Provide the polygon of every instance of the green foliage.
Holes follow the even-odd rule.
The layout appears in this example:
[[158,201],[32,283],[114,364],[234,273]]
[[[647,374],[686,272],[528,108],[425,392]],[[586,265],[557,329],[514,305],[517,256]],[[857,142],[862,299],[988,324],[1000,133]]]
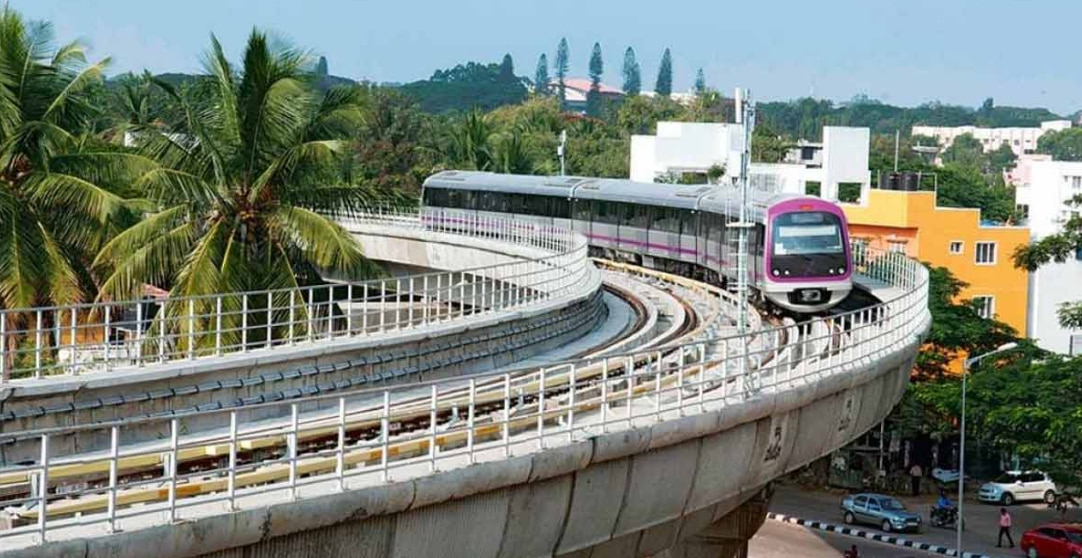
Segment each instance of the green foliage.
[[569,47],[566,38],[561,38],[557,48],[555,63],[555,73],[558,83],[558,95],[561,109],[565,105],[566,99],[565,80],[568,74],[569,68]]
[[9,6],[0,9],[0,305],[8,309],[77,302],[92,288],[84,265],[110,236],[132,221],[134,205],[125,199],[132,194],[130,184],[151,165],[150,161],[125,153],[88,135],[99,114],[97,104],[103,71],[109,60],[88,64],[81,43],[54,46],[52,28],[46,23],[27,23]]
[[[166,84],[159,84],[185,112],[181,125],[141,137],[141,151],[159,163],[135,185],[155,207],[142,222],[118,234],[101,249],[94,262],[103,295],[118,301],[137,295],[145,283],[169,289],[172,294],[185,296],[278,289],[287,294],[302,283],[321,281],[321,271],[343,278],[361,278],[376,272],[353,237],[324,213],[362,206],[370,200],[367,190],[335,182],[336,161],[361,123],[364,92],[356,88],[336,88],[319,97],[306,83],[304,69],[308,59],[304,53],[252,31],[239,68],[227,60],[216,38],[206,57],[207,80],[215,85],[198,104]],[[196,304],[197,314],[209,314],[210,298]]]
[[1045,133],[1038,140],[1036,152],[1052,155],[1053,159],[1059,161],[1082,161],[1082,128],[1069,128],[1064,130]]
[[[1018,247],[1012,257],[1014,265],[1019,268],[1034,271],[1052,262],[1061,263],[1077,258],[1082,251],[1082,218],[1077,211],[1072,211],[1069,218],[1062,224],[1060,231],[1055,234],[1046,236],[1028,245]],[[1056,313],[1062,327],[1070,329],[1082,329],[1082,302],[1062,304]],[[1067,202],[1069,206],[1075,208],[1082,207],[1082,195],[1077,195]]]
[[[1001,177],[995,177],[990,181],[976,169],[954,164],[948,164],[936,170],[937,194],[937,204],[944,207],[980,208],[982,219],[996,222],[1005,222],[1014,218],[1015,211],[1014,196],[1014,188],[1004,183]],[[932,181],[923,181],[922,188],[931,189],[936,183]]]
[[982,169],[984,165],[984,160],[983,147],[980,141],[976,139],[970,134],[962,134],[954,139],[951,145],[944,150],[941,156],[944,164],[954,164],[959,166],[977,169]]
[[984,353],[1009,342],[1016,341],[1016,332],[1009,326],[999,321],[981,318],[971,301],[960,299],[961,292],[968,285],[957,278],[945,267],[929,266],[930,281],[929,286],[929,309],[933,318],[925,347],[917,358],[916,374],[923,379],[944,377],[949,371],[949,364],[960,355]]
[[623,90],[627,96],[637,96],[641,90],[641,70],[636,58],[635,52],[632,47],[628,47],[625,52],[623,64]]
[[342,173],[342,181],[349,184],[360,184],[371,190],[388,195],[398,192],[414,194],[419,193],[421,182],[435,171],[434,147],[430,142],[436,128],[430,116],[420,111],[416,103],[396,90],[388,88],[372,88],[366,94],[363,123],[353,143],[351,157],[345,161]]
[[777,163],[784,159],[788,146],[788,142],[783,138],[775,133],[770,126],[764,123],[756,126],[753,133],[752,140],[752,160],[756,162],[773,163]]
[[591,86],[587,96],[587,100],[586,115],[593,117],[600,116],[602,99],[600,92],[600,84],[603,71],[603,66],[602,53],[600,44],[595,42],[592,51],[589,62],[589,74],[591,82]]
[[720,93],[708,88],[701,93],[697,94],[685,111],[678,119],[685,121],[698,122],[727,122],[731,120],[732,106]]
[[437,70],[430,79],[410,83],[401,87],[401,91],[416,100],[424,111],[437,114],[464,111],[475,108],[487,111],[502,105],[521,103],[526,97],[528,92],[520,80],[513,74],[513,66],[508,55],[501,64],[483,64],[472,62],[446,70]]
[[704,73],[702,68],[699,68],[697,71],[694,88],[696,95],[701,95],[705,94],[707,90],[707,86]]
[[547,95],[549,92],[549,77],[547,55],[542,53],[539,58],[535,72],[534,83],[534,93],[538,95]]
[[329,75],[329,66],[326,57],[320,56],[314,73],[317,78],[321,78],[325,77]]
[[654,89],[658,96],[666,97],[670,96],[672,92],[673,74],[671,54],[669,48],[666,48],[662,56]]
[[655,132],[657,122],[661,120],[671,120],[678,119],[684,112],[681,106],[667,98],[636,96],[624,99],[616,111],[616,127],[623,133],[628,135],[639,134],[651,134]]

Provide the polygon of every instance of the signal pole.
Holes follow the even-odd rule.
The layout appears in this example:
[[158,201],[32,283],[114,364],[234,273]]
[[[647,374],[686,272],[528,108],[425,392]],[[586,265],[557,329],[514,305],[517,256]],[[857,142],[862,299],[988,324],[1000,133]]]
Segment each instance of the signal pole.
[[748,270],[748,230],[753,224],[749,222],[749,167],[751,155],[751,144],[755,118],[755,108],[750,99],[750,91],[745,91],[738,88],[735,94],[737,123],[741,124],[743,141],[740,157],[739,181],[740,193],[739,222],[734,225],[738,228],[737,273],[738,316],[738,334],[745,335],[748,321]]
[[567,137],[566,130],[562,130],[560,135],[560,139],[559,143],[557,147],[557,153],[560,163],[560,175],[563,176],[566,174],[565,163],[565,149]]

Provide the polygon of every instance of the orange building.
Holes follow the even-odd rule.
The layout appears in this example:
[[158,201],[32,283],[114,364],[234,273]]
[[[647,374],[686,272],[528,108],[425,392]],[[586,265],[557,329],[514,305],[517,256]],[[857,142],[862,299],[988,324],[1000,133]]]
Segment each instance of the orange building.
[[850,237],[867,242],[870,247],[900,252],[919,260],[950,269],[955,276],[969,285],[961,295],[979,304],[982,315],[995,318],[1013,327],[1023,337],[1027,332],[1028,272],[1014,268],[1011,257],[1016,248],[1029,243],[1030,233],[1027,227],[990,225],[981,224],[980,209],[936,207],[936,192],[870,189],[866,200],[858,204],[841,204],[849,223]]

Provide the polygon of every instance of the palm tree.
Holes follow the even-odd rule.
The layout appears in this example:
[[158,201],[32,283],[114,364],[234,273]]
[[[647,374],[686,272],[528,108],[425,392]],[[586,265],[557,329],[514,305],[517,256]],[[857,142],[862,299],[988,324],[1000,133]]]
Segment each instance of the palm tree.
[[446,156],[455,167],[464,170],[491,170],[496,164],[492,146],[493,127],[488,117],[480,109],[473,108],[452,125],[447,143]]
[[206,56],[203,87],[192,88],[208,96],[199,100],[182,94],[163,83],[157,83],[180,106],[184,122],[173,129],[143,134],[141,150],[161,164],[138,181],[138,189],[157,206],[143,221],[116,236],[102,249],[93,265],[103,278],[101,294],[117,298],[130,297],[146,283],[169,289],[174,297],[280,289],[288,296],[303,284],[320,282],[320,271],[353,280],[376,272],[356,240],[327,214],[364,205],[367,193],[358,187],[333,184],[337,157],[361,122],[363,93],[354,88],[334,88],[318,99],[308,85],[308,54],[284,45],[272,46],[266,35],[255,29],[249,37],[239,72],[227,59],[218,40],[212,37],[212,48]]
[[11,309],[78,301],[91,286],[85,264],[110,233],[125,222],[121,217],[129,205],[122,192],[126,181],[149,167],[149,161],[102,145],[88,134],[95,115],[93,87],[100,84],[106,60],[87,65],[83,47],[76,42],[54,48],[51,27],[45,23],[26,23],[18,13],[5,6],[0,11],[0,306]]

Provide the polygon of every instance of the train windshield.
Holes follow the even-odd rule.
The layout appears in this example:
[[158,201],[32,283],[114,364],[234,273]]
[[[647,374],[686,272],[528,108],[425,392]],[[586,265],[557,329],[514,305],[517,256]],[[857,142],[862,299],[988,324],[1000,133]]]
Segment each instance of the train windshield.
[[774,219],[773,230],[773,254],[778,255],[840,254],[844,252],[840,219],[835,215],[824,212],[801,212],[781,214]]

